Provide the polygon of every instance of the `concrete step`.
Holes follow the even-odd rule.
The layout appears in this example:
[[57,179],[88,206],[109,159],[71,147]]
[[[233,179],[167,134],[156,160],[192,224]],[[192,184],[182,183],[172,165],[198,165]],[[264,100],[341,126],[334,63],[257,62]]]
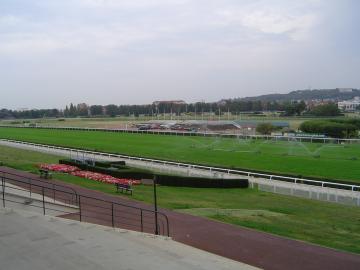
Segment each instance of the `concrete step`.
[[22,270],[35,269],[54,269],[58,270],[79,269],[93,270],[114,269],[139,269],[180,270],[184,269],[195,270],[216,269],[221,270],[256,269],[251,266],[234,261],[187,246],[174,241],[169,238],[112,228],[42,215],[25,211],[0,208],[0,259],[2,268]]

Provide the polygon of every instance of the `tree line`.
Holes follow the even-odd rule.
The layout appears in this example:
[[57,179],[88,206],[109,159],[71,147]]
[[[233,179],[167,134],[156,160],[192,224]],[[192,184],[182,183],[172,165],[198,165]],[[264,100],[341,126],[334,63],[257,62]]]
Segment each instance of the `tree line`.
[[312,109],[307,109],[304,101],[285,102],[267,101],[250,101],[232,99],[219,102],[208,103],[204,102],[199,102],[187,104],[161,103],[158,105],[153,104],[139,105],[120,105],[110,104],[105,106],[101,105],[88,105],[84,103],[75,105],[71,103],[62,110],[54,109],[11,110],[5,109],[0,109],[0,119],[9,119],[13,118],[20,119],[31,118],[64,117],[83,117],[106,116],[114,117],[117,116],[137,116],[141,115],[150,116],[155,116],[165,114],[173,114],[180,115],[186,113],[199,115],[203,113],[212,113],[216,115],[227,113],[234,115],[245,112],[258,113],[265,111],[280,112],[284,116],[306,115],[325,116],[335,116],[340,114],[336,104],[332,103],[318,106]]

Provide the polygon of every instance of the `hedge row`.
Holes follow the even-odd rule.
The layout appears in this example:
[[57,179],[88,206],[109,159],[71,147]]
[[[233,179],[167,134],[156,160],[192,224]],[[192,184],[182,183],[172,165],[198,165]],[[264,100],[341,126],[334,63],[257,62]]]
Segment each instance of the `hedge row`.
[[80,163],[79,161],[67,159],[63,159],[58,162],[62,164],[70,165],[79,167],[81,169],[96,172],[107,174],[116,177],[120,178],[143,179],[153,179],[155,175],[158,184],[166,186],[188,187],[203,188],[248,188],[248,179],[222,179],[183,176],[179,176],[164,174],[155,174],[152,172],[147,170],[135,168],[131,168],[120,164],[114,164],[110,163],[106,165],[100,164],[104,166],[93,166],[88,164]]
[[212,178],[192,177],[183,176],[163,175],[156,175],[156,180],[158,184],[166,186],[188,187],[201,188],[248,188],[248,179],[225,179],[215,178],[217,179]]
[[338,138],[347,138],[356,137],[357,135],[358,128],[355,122],[350,122],[337,120],[330,121],[332,120],[312,120],[310,121],[306,121],[301,124],[299,128],[304,132],[309,133],[324,134],[331,137]]

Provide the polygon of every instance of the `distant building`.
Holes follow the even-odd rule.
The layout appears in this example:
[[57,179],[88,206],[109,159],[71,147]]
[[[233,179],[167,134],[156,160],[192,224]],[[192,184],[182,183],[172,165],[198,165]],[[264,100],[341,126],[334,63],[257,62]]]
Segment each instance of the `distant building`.
[[316,107],[321,105],[325,105],[331,103],[335,102],[334,101],[330,99],[331,100],[327,99],[312,99],[314,100],[305,101],[306,107],[306,109],[311,110]]
[[19,108],[15,111],[22,112],[29,111],[32,109],[26,108]]
[[360,105],[360,97],[356,97],[352,100],[349,100],[338,102],[338,108],[343,111],[353,111],[357,110]]
[[155,101],[154,100],[153,105],[158,106],[164,104],[179,105],[185,105],[186,103],[185,101],[181,100],[170,100],[168,101]]
[[351,92],[354,90],[351,88],[335,88],[341,93],[346,93]]

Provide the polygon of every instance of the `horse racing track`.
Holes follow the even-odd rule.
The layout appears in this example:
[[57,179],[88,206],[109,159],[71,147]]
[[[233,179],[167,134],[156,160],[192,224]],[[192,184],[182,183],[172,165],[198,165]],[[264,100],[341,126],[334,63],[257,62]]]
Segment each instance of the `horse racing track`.
[[316,143],[304,142],[294,139],[288,141],[268,140],[260,140],[236,138],[179,136],[167,135],[135,134],[99,131],[89,131],[23,128],[0,128],[0,138],[12,139],[92,150],[177,161],[232,168],[256,170],[264,172],[287,174],[299,177],[314,177],[332,181],[339,180],[348,182],[359,183],[360,169],[360,144],[350,144]]

